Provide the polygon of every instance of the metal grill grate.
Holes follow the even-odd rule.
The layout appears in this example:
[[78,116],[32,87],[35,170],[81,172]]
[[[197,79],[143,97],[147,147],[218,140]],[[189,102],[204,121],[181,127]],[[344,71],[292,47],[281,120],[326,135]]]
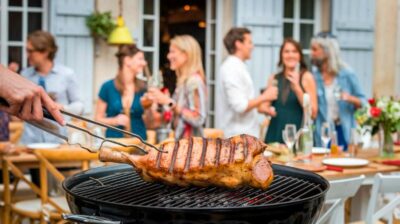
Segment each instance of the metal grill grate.
[[96,179],[92,178],[77,185],[70,189],[72,193],[81,197],[98,201],[130,206],[146,206],[150,207],[154,206],[168,208],[222,208],[243,207],[263,205],[267,205],[285,202],[291,202],[310,197],[323,192],[322,188],[319,184],[315,184],[302,179],[280,175],[275,175],[274,180],[267,190],[256,189],[248,187],[244,187],[236,189],[228,189],[216,187],[208,187],[204,188],[198,187],[190,187],[168,186],[157,183],[149,183],[142,180],[136,172],[128,171],[124,171]]

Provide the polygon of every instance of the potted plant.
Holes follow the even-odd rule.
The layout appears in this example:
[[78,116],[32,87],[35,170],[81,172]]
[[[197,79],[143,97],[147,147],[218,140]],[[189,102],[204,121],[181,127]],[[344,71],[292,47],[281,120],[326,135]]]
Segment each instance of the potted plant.
[[86,20],[86,24],[90,30],[93,37],[97,38],[95,39],[100,39],[107,40],[107,39],[109,35],[116,26],[115,21],[112,19],[111,12],[109,11],[101,13],[102,12],[95,12],[89,16],[88,16]]
[[355,117],[358,123],[362,126],[368,126],[372,127],[372,133],[373,135],[380,132],[381,141],[382,143],[380,151],[380,156],[387,157],[394,157],[394,152],[392,134],[393,133],[400,131],[400,101],[393,98],[387,97],[383,97],[376,99],[372,98],[368,100],[369,104],[363,108],[356,110]]

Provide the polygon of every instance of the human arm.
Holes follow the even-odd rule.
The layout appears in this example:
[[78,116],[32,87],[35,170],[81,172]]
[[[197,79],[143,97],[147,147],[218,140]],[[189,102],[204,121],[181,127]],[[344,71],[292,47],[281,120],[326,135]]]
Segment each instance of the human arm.
[[105,124],[114,126],[118,126],[120,125],[125,126],[129,123],[129,119],[126,115],[122,114],[118,114],[117,116],[113,117],[107,117],[106,114],[107,103],[101,99],[98,99],[96,103],[95,120]]
[[203,125],[205,121],[206,117],[206,100],[205,87],[199,83],[193,87],[189,90],[188,99],[188,101],[189,107],[180,107],[180,109],[178,104],[176,109],[175,110],[175,114],[176,112],[184,121],[188,123],[192,126],[195,127],[199,127]]
[[166,94],[162,93],[159,89],[155,88],[149,88],[149,96],[160,104],[170,106],[174,113],[176,115],[182,118],[185,122],[189,123],[192,127],[199,127],[203,125],[205,121],[206,117],[206,98],[205,87],[203,82],[201,78],[195,77],[191,77],[185,85],[185,92],[186,96],[184,96],[188,101],[188,107],[184,107],[176,103],[175,100],[170,97]]
[[350,93],[343,91],[341,94],[341,99],[346,102],[351,103],[356,109],[362,107],[362,106],[367,104],[366,96],[365,95],[361,88],[360,83],[356,75],[352,73],[348,75],[348,79],[350,86]]
[[[274,116],[276,116],[276,112],[274,107],[271,106],[272,102],[273,101],[265,101],[258,107],[258,111],[259,113],[263,113],[267,115]],[[268,79],[266,86],[267,86],[267,89],[272,89],[269,87],[275,87],[277,92],[276,95],[279,95],[278,94],[279,90],[278,90],[275,78],[275,74],[271,74]]]
[[152,99],[151,98],[148,93],[145,93],[141,98],[141,104],[144,110],[144,112],[142,118],[145,124],[147,130],[148,129],[155,129],[160,127],[162,122],[163,116],[162,118],[162,113],[161,113],[157,111],[158,104]]
[[[291,87],[291,88],[295,94],[298,101],[300,105],[303,105],[303,97],[304,93],[308,93],[310,95],[311,107],[311,116],[314,120],[316,118],[318,111],[318,107],[317,90],[316,83],[312,75],[309,71],[304,71],[302,79],[300,77],[300,73],[295,71],[293,71],[288,73],[287,79],[289,80]],[[300,82],[301,79],[301,84]]]
[[262,94],[251,100],[249,100],[246,108],[244,112],[248,112],[255,108],[258,108],[262,103],[274,100],[276,98],[271,94],[269,94],[273,91],[275,91],[274,88],[276,88],[277,87],[272,87],[271,91],[265,90]]
[[[311,109],[311,115],[312,119],[316,119],[318,112],[318,103],[317,88],[316,83],[313,76],[310,72],[306,71],[302,80],[302,85],[304,88],[305,92],[309,94],[310,95]],[[301,103],[302,104],[303,97],[301,97],[301,101],[299,100]]]
[[65,122],[61,114],[59,106],[54,102],[42,88],[28,80],[0,65],[0,97],[6,101],[8,105],[0,105],[0,109],[12,115],[14,115],[24,120],[32,120],[39,121],[43,119],[43,111],[42,107],[46,108],[59,124],[64,125]]
[[83,113],[84,109],[84,104],[81,99],[80,94],[78,83],[76,81],[73,77],[75,76],[71,75],[68,80],[67,87],[67,95],[69,104],[63,105],[63,109],[69,112],[80,115],[81,114]]
[[360,108],[362,105],[362,103],[360,99],[359,98],[349,94],[350,93],[344,92],[342,92],[341,97],[342,100],[352,104],[356,107],[354,108]]
[[277,92],[278,92],[277,88],[272,86],[268,88],[260,95],[252,99],[248,99],[247,95],[246,90],[243,86],[243,82],[240,77],[240,75],[229,75],[236,73],[233,71],[228,71],[226,72],[221,72],[222,77],[221,78],[222,86],[224,91],[227,98],[228,103],[231,109],[238,113],[245,113],[250,111],[255,108],[257,108],[263,103],[267,101],[274,101],[277,97]]
[[102,85],[102,86],[99,92],[99,98],[96,103],[95,119],[100,122],[110,125],[115,126],[125,126],[129,125],[129,117],[128,117],[124,114],[118,114],[117,116],[111,117],[107,117],[107,114],[106,114],[109,102],[112,102],[116,100],[111,97],[110,90],[110,84],[111,83],[107,82]]

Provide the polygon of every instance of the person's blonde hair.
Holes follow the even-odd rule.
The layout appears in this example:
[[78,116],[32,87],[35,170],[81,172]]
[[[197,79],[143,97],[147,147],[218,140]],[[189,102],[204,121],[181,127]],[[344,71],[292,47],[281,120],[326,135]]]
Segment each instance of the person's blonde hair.
[[176,71],[178,79],[177,81],[178,85],[183,84],[187,80],[189,76],[197,73],[205,82],[205,76],[202,61],[202,56],[201,49],[199,44],[192,36],[188,35],[179,35],[171,39],[170,44],[176,46],[180,50],[184,52],[187,56],[187,60],[185,64],[181,68]]
[[327,36],[318,35],[314,37],[313,37],[311,41],[311,44],[317,44],[322,47],[323,50],[328,59],[328,71],[331,72],[336,75],[342,68],[347,68],[347,66],[343,60],[342,59],[340,53],[340,47],[338,42],[336,38]]

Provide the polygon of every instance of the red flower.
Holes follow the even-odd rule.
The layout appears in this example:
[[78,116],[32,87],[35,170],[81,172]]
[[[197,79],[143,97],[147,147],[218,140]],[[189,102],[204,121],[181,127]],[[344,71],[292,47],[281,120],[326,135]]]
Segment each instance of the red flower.
[[374,98],[370,98],[369,100],[368,98],[368,101],[371,106],[375,106],[376,101],[375,100]]
[[168,88],[164,87],[161,89],[161,92],[165,94],[169,94],[169,92]]
[[168,110],[166,111],[164,111],[163,116],[165,122],[167,122],[171,121],[172,117],[172,111]]
[[381,112],[381,111],[382,110],[377,107],[371,107],[370,111],[370,115],[371,113],[372,117],[376,117],[375,118],[380,116]]

